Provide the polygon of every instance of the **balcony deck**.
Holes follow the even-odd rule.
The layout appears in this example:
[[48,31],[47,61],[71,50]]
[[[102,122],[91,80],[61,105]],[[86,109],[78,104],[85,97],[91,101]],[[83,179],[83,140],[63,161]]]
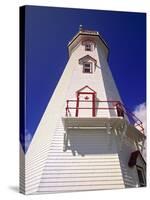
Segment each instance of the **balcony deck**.
[[98,129],[105,129],[109,126],[111,128],[117,128],[126,122],[127,124],[127,126],[126,135],[130,137],[131,138],[137,138],[137,139],[139,142],[146,138],[146,136],[139,130],[133,125],[128,122],[122,117],[113,117],[109,118],[95,117],[62,117],[63,125],[64,123],[64,128],[65,130],[74,129],[89,129],[93,130]]
[[122,121],[123,117],[114,117],[110,118],[106,117],[105,118],[99,117],[64,117],[62,118],[64,125],[64,127],[67,128],[83,127],[86,128],[84,127],[99,128],[106,127],[106,124],[110,123],[109,124],[112,128],[116,123],[120,123]]
[[[110,116],[104,115],[99,115],[98,113],[93,116],[89,116],[88,114],[84,116],[82,114],[76,115],[76,110],[91,110],[94,108],[88,106],[84,107],[83,103],[81,107],[77,107],[75,106],[77,101],[75,100],[67,100],[66,111],[66,115],[62,117],[63,124],[65,129],[80,128],[88,128],[94,129],[110,127],[112,128],[116,128],[120,126],[125,123],[128,124],[127,133],[130,132],[130,134],[135,133],[140,137],[144,135],[144,130],[142,122],[132,113],[120,102],[116,101],[95,101],[99,103],[99,106],[95,108],[97,110],[108,111],[112,110],[113,112]],[[79,101],[87,104],[92,101]],[[115,105],[118,105],[119,103],[119,108]],[[103,104],[104,105],[106,106],[104,108]],[[107,102],[107,107],[106,105]]]

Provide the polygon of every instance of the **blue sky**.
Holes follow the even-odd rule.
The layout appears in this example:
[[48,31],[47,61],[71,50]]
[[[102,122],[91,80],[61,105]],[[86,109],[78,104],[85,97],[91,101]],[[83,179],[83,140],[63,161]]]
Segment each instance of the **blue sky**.
[[27,97],[26,112],[26,128],[25,132],[28,136],[28,142],[30,142],[32,137],[33,136],[45,109],[52,94],[61,75],[68,60],[68,55],[67,44],[78,31],[79,25],[82,24],[84,28],[98,31],[107,43],[110,50],[109,55],[109,65],[123,101],[126,106],[132,111],[134,110],[136,106],[146,101],[146,15],[143,13],[115,12],[109,11],[91,10],[83,9],[72,9],[48,7],[28,6],[26,9],[25,39],[26,57],[26,93]]

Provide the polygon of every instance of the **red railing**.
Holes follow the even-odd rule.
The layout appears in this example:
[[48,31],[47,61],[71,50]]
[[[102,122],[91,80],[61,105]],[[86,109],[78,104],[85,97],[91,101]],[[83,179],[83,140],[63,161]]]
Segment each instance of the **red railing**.
[[[132,124],[139,130],[143,133],[144,133],[143,123],[142,123],[140,119],[139,119],[126,107],[119,101],[95,101],[95,104],[98,103],[100,104],[107,103],[108,107],[102,107],[104,106],[99,107],[95,106],[94,108],[92,107],[81,107],[77,106],[77,100],[67,100],[66,103],[67,103],[66,108],[66,117],[71,116],[71,114],[70,110],[75,110],[75,117],[79,117],[77,110],[82,110],[84,109],[89,110],[87,109],[96,110],[114,110],[116,111],[116,115],[114,116],[123,117],[126,115],[130,123]],[[79,102],[92,102],[93,104],[93,101],[87,100],[79,100]],[[75,106],[69,106],[69,103],[71,103],[74,102],[75,104]],[[93,117],[96,117],[96,114],[94,114]],[[95,113],[95,112],[96,111],[92,112]]]
[[122,106],[124,110],[124,112],[128,118],[131,124],[132,124],[143,133],[144,133],[144,129],[143,124],[141,120],[135,116],[136,115],[129,110],[129,109],[122,104]]

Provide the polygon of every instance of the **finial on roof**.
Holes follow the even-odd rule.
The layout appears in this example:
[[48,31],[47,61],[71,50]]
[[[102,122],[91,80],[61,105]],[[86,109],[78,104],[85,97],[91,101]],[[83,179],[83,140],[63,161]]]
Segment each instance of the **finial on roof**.
[[79,31],[82,31],[83,30],[83,26],[81,24],[79,27]]

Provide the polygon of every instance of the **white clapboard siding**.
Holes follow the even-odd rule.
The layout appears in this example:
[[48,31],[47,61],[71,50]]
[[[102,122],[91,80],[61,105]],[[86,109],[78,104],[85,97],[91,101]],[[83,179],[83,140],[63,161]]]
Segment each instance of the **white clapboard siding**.
[[19,184],[20,188],[19,186],[20,192],[24,193],[25,191],[25,155],[21,145],[20,146],[20,165],[19,180]]
[[76,185],[64,186],[63,185],[59,187],[58,186],[52,187],[51,186],[49,187],[40,187],[38,192],[36,193],[49,193],[62,192],[66,192],[81,191],[97,190],[116,189],[120,189],[125,188],[121,185],[123,184],[118,183],[120,184],[114,184],[116,185],[112,184],[108,185],[101,184],[103,185],[98,184],[97,186],[96,184],[90,185],[92,184],[88,185],[81,185],[83,186],[79,185],[75,186]]
[[130,138],[125,137],[122,146],[122,148],[125,150],[120,152],[120,163],[122,170],[123,177],[124,179],[125,187],[130,188],[128,187],[132,188],[130,187],[136,187],[137,184],[134,173],[136,172],[134,168],[129,168],[128,165],[128,161],[131,154],[131,152],[133,152],[135,147],[134,146],[134,145],[131,140],[128,139]]
[[59,187],[63,186],[63,187],[67,186],[70,187],[71,185],[74,186],[79,186],[77,185],[83,186],[98,185],[102,185],[100,184],[106,185],[110,185],[115,184],[113,185],[122,184],[122,180],[89,180],[91,181],[87,180],[82,181],[80,180],[72,180],[70,181],[61,181],[57,182],[59,181],[51,182],[53,181],[49,182],[41,182],[41,187],[40,185],[41,189],[43,187]]
[[56,174],[52,173],[43,174],[43,179],[46,179],[44,180],[51,178],[51,179],[54,178],[61,178],[59,179],[64,178],[79,178],[83,177],[87,178],[94,177],[105,177],[103,178],[112,177],[119,177],[120,179],[121,174],[120,170],[119,172],[113,172],[112,171],[108,172],[99,173],[99,174],[98,176],[96,171],[96,173],[89,173],[87,176],[87,173],[81,173],[83,174],[77,173],[76,174],[74,173],[75,174],[69,173],[60,173]]
[[[51,192],[49,193],[75,191],[90,190],[111,189],[115,189],[124,188],[124,185],[118,155],[119,154],[115,153],[107,152],[109,148],[109,141],[108,136],[104,137],[104,133],[97,133],[97,131],[93,132],[92,137],[90,134],[84,135],[80,134],[80,139],[79,144],[80,144],[77,148],[81,149],[82,152],[78,151],[74,157],[72,150],[63,151],[64,135],[64,131],[63,126],[61,120],[58,125],[54,135],[52,141],[45,164],[42,175],[39,187],[37,193],[44,193]],[[78,142],[78,136],[73,135],[71,139],[74,145]],[[92,152],[99,151],[105,152],[101,154],[95,153],[91,154],[86,152],[88,150],[85,148],[89,148]],[[32,180],[27,184],[31,188],[32,186]],[[95,142],[93,135],[95,135]],[[85,155],[82,155],[83,152],[85,153]]]
[[74,168],[74,166],[78,167],[82,167],[87,166],[87,163],[89,167],[92,166],[93,168],[93,164],[98,167],[103,166],[109,165],[107,166],[111,167],[114,166],[118,166],[119,162],[117,161],[112,162],[114,161],[106,161],[108,162],[104,161],[103,162],[99,161],[95,162],[97,161],[93,162],[69,162],[59,163],[59,166],[58,163],[49,163],[45,165],[45,170],[46,168],[48,169],[52,167],[54,167],[54,168],[58,166],[61,167],[69,167],[69,168],[73,166]]
[[[79,178],[78,176],[76,177],[77,176],[72,177],[68,176],[70,177],[65,177],[65,179],[64,181],[64,177],[60,177],[59,179],[59,183],[66,183],[64,182],[68,183],[73,181],[76,182],[90,182],[95,181],[93,182],[100,181],[122,181],[122,178],[121,178],[117,176],[111,177],[111,179],[109,174],[108,178],[106,175],[106,177],[90,176],[87,177],[87,174],[84,178],[84,175],[82,178],[81,174]],[[57,178],[51,178],[51,183],[57,183],[58,179],[57,181]],[[42,184],[47,183],[45,184],[49,183],[47,179],[45,179],[41,182]]]

